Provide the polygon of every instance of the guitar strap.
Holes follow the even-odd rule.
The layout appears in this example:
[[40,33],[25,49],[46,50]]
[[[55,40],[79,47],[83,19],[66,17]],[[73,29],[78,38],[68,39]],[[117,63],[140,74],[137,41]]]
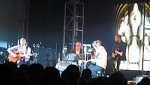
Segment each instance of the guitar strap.
[[98,59],[98,57],[100,53],[100,51],[96,56],[95,58]]
[[[100,53],[100,52],[96,55],[96,59],[98,59],[98,57]],[[101,50],[103,49],[102,47]]]
[[[25,54],[27,54],[28,50],[28,46],[26,46],[26,49]],[[25,62],[25,57],[23,57],[23,62]]]
[[28,46],[26,46],[26,53],[24,54],[27,54],[28,50]]

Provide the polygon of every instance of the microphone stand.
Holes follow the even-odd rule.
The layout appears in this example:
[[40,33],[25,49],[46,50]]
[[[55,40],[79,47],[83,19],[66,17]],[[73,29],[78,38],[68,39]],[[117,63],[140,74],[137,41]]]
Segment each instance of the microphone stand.
[[[86,57],[87,53],[87,47],[91,47],[91,44],[83,44],[84,48],[84,59],[86,62],[87,59],[87,55]],[[86,63],[84,63],[84,69],[86,69]]]

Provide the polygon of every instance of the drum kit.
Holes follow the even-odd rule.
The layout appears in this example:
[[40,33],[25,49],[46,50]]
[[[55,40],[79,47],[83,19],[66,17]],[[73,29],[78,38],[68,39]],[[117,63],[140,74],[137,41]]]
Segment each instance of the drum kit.
[[80,70],[81,65],[83,60],[88,60],[90,56],[91,59],[91,53],[94,49],[95,48],[91,48],[91,44],[83,44],[84,48],[83,51],[84,49],[84,53],[80,55],[74,54],[76,53],[69,53],[64,55],[67,55],[63,57],[65,58],[61,61],[58,61],[57,65],[56,63],[56,67],[60,72],[60,73],[66,69],[69,65],[75,65],[79,67]]

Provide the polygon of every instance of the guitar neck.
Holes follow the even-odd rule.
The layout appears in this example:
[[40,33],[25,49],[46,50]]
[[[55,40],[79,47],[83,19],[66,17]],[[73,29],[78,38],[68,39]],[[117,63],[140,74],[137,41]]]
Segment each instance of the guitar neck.
[[37,56],[37,54],[22,54],[24,55],[19,55],[20,57],[31,56]]

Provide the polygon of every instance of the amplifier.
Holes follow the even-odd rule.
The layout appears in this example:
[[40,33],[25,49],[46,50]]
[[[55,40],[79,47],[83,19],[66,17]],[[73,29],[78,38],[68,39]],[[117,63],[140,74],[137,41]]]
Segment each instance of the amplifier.
[[140,76],[136,76],[136,84],[140,82],[144,77],[146,77],[150,78],[150,75],[138,75]]

